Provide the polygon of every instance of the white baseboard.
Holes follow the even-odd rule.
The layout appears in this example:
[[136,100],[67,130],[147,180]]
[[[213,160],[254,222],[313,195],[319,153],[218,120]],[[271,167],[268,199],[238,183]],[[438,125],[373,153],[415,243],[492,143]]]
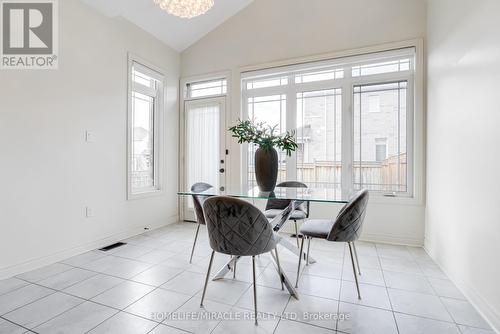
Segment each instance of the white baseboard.
[[483,317],[496,333],[500,333],[500,316],[491,305],[488,301],[483,298],[474,287],[462,281],[455,279],[451,277],[445,272],[448,276],[469,301],[480,315]]
[[[396,235],[380,234],[366,233],[362,233],[360,240],[363,241],[388,244],[401,245],[419,247],[423,247],[423,240],[419,238],[415,238]],[[295,230],[293,222],[288,222],[281,231],[285,233],[295,234]],[[301,223],[299,220],[299,229]]]
[[456,286],[460,291],[467,299],[476,310],[488,323],[497,334],[500,333],[500,316],[487,300],[470,284],[450,274],[444,267],[436,258],[432,256],[430,251],[428,250],[429,246],[425,244],[424,248],[427,253],[447,276]]
[[[72,248],[67,249],[48,255],[37,258],[21,263],[7,267],[0,268],[0,279],[10,278],[16,275],[58,262],[71,257],[112,244],[145,232],[143,226],[126,230],[101,239],[96,240],[85,243]],[[178,215],[174,215],[167,218],[166,222],[149,226],[150,230],[152,230],[178,222]]]
[[411,237],[395,235],[383,234],[366,233],[362,233],[360,240],[363,241],[388,244],[399,245],[418,247],[423,247],[423,240],[419,238],[415,238]]

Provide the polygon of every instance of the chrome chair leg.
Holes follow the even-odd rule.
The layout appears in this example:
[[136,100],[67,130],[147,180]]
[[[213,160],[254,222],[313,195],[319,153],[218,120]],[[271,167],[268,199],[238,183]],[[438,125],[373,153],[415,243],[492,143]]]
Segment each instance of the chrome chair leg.
[[356,261],[358,272],[359,275],[361,275],[360,266],[358,257],[357,252],[355,245],[355,242],[352,242],[352,245]]
[[284,290],[284,285],[282,277],[282,272],[279,259],[278,251],[278,247],[276,246],[275,250],[276,260],[278,268],[279,278],[280,278],[281,286],[282,290]]
[[206,276],[205,283],[203,291],[202,298],[200,303],[200,307],[203,307],[203,303],[206,292],[207,287],[209,278],[212,265],[214,257],[215,251],[212,251],[210,260]]
[[303,253],[304,240],[305,236],[303,236],[301,241],[299,261],[298,264],[297,274],[295,288],[298,288],[298,282],[300,274],[300,270]]
[[297,244],[297,248],[299,248],[299,240],[298,227],[297,220],[294,220],[295,230],[295,235]]
[[308,244],[307,251],[306,262],[306,266],[310,265],[309,264],[309,260],[310,246],[312,237],[308,237]]
[[190,258],[189,263],[192,263],[192,259],[194,252],[197,240],[197,238],[199,233],[200,225],[202,225],[198,223],[198,226],[196,231],[195,238],[193,244],[192,250]]
[[351,242],[348,242],[348,243],[350,254],[352,264],[353,272],[357,289],[358,297],[358,299],[361,299],[360,292],[359,284],[357,274],[355,265],[354,260],[352,247]]
[[237,263],[236,258],[233,262],[233,268],[232,266],[233,272],[233,279],[235,279],[236,275],[236,265]]
[[256,279],[256,275],[255,256],[252,256],[253,275],[253,283],[254,301],[254,307],[255,321],[255,325],[258,325],[257,314],[257,296]]

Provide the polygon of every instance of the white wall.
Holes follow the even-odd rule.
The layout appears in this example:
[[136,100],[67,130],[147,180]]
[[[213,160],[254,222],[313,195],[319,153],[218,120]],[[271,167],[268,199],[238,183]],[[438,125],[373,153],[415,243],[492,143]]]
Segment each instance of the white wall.
[[426,237],[426,247],[434,258],[474,304],[500,332],[500,267],[498,263],[500,227],[500,178],[499,174],[500,112],[499,86],[500,80],[500,2],[496,0],[430,0],[428,7],[428,133]]
[[[326,53],[335,53],[341,51],[424,37],[426,29],[425,25],[426,19],[425,4],[424,0],[347,0],[255,0],[253,3],[200,40],[181,54],[181,74],[185,77],[221,71],[232,71],[231,116],[229,122],[234,123],[239,116],[238,81],[238,69],[244,67],[285,60]],[[373,200],[369,208],[363,238],[372,240],[422,245],[424,237],[424,204],[422,195],[420,201],[401,201]],[[231,141],[230,186],[236,187],[239,183],[239,145]],[[334,217],[338,208],[330,205],[315,205],[312,209],[313,216],[322,217]],[[423,162],[423,129],[418,140],[421,144],[418,160]],[[421,176],[420,183],[424,182]]]
[[[108,19],[76,0],[60,0],[60,57],[58,70],[0,71],[0,278],[74,254],[140,231],[146,226],[157,226],[176,221],[178,214],[176,191],[178,187],[178,101],[179,54],[135,26],[120,19]],[[167,75],[166,128],[167,145],[164,153],[168,156],[163,196],[131,201],[126,201],[126,155],[127,55],[129,51],[164,69]],[[85,130],[94,131],[97,142],[84,143]],[[94,208],[95,217],[85,219],[85,205]]]

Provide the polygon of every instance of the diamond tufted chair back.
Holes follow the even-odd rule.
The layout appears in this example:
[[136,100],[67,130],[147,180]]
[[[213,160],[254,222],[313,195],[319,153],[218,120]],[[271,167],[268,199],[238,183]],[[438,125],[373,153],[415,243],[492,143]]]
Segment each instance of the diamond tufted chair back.
[[[198,223],[204,225],[205,223],[203,211],[202,207],[204,202],[207,196],[203,196],[193,195],[193,199],[194,207]],[[213,187],[212,185],[205,183],[199,182],[201,183],[196,183],[191,187],[191,191],[193,192],[200,193],[205,191]]]
[[209,238],[211,248],[215,251],[221,253],[238,256],[253,256],[269,252],[275,248],[278,240],[269,221],[258,208],[249,203],[239,199],[222,196],[215,196],[205,200],[203,207]]
[[357,240],[360,236],[366,212],[367,205],[369,197],[368,190],[364,189],[356,193],[346,205],[342,209],[339,213],[331,230],[327,238],[329,241],[352,242]]

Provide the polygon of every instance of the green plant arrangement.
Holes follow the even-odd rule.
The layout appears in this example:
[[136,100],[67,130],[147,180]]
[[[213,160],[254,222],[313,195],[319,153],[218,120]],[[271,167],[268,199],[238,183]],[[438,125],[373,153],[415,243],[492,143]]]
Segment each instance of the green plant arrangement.
[[285,151],[288,156],[291,156],[291,153],[296,150],[298,146],[294,138],[295,134],[295,131],[288,131],[282,135],[276,135],[275,132],[278,125],[272,126],[267,125],[263,122],[253,124],[250,120],[243,121],[238,119],[238,123],[234,126],[230,127],[229,130],[232,134],[232,137],[237,138],[239,144],[246,143],[255,144],[264,150],[268,151],[276,147],[283,151]]

